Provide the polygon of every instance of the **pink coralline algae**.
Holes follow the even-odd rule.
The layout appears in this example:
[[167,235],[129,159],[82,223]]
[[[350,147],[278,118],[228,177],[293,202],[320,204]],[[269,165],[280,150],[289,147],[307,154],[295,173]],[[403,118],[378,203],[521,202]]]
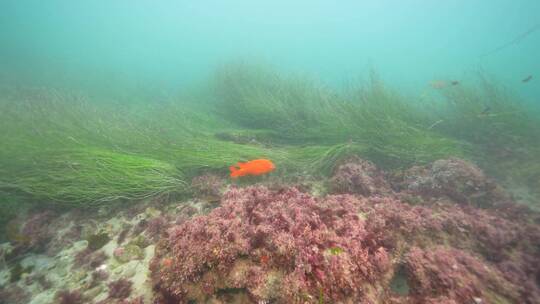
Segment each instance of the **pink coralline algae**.
[[337,167],[330,181],[330,188],[333,193],[339,193],[358,194],[366,196],[383,193],[387,193],[391,191],[389,186],[384,178],[383,172],[376,168],[374,164],[365,160],[357,158],[353,158]]
[[124,299],[130,296],[130,295],[132,291],[132,282],[126,279],[121,278],[115,281],[109,283],[108,288],[109,286],[109,298],[112,299]]
[[452,301],[456,303],[496,303],[504,298],[508,301],[515,303],[520,303],[518,289],[516,285],[511,284],[504,280],[500,271],[493,267],[488,266],[480,260],[460,250],[442,247],[437,247],[423,250],[414,246],[405,257],[405,265],[413,292],[412,296],[419,303],[438,303]]
[[507,219],[501,215],[497,209],[493,210],[480,209],[469,206],[442,204],[415,206],[402,202],[390,197],[378,197],[363,201],[359,208],[366,216],[366,228],[371,235],[370,239],[382,240],[383,244],[388,248],[399,247],[402,242],[408,243],[412,241],[428,245],[443,241],[461,248],[466,247],[492,261],[499,262],[512,257],[516,251],[533,253],[536,249],[532,244],[540,243],[540,229],[535,222],[535,214],[531,213],[530,218],[526,217]]
[[[408,170],[404,177],[394,177],[392,190],[382,178],[386,175],[370,164],[357,165],[370,172],[363,176],[374,188],[360,186],[342,187],[348,193],[315,198],[294,188],[269,189],[263,186],[230,189],[223,197],[221,206],[206,214],[179,221],[162,236],[151,264],[152,279],[156,293],[155,303],[163,304],[213,301],[217,303],[481,303],[540,303],[540,290],[537,283],[540,273],[540,215],[515,204],[475,166],[461,160],[452,159],[438,161],[429,166]],[[399,272],[401,268],[411,291],[405,295],[394,293],[390,283]],[[421,196],[421,203],[411,204],[402,199],[412,194]]]
[[195,196],[204,199],[208,199],[213,200],[218,199],[221,195],[221,191],[224,185],[224,179],[214,174],[203,174],[192,179],[191,188],[194,192]]
[[83,296],[79,290],[70,291],[68,290],[61,290],[56,293],[55,296],[56,303],[61,304],[82,304],[86,302]]
[[161,234],[165,232],[166,232],[167,229],[169,224],[167,218],[163,216],[158,216],[148,220],[145,232],[146,236],[148,236],[152,241],[156,241]]
[[119,304],[145,304],[144,299],[142,296],[137,297],[132,299],[124,299],[119,302]]
[[186,204],[187,205],[182,205],[176,208],[177,214],[177,215],[174,221],[175,224],[178,225],[188,220],[200,212],[197,208],[194,207]]
[[222,205],[206,216],[200,216],[170,229],[169,238],[158,247],[152,265],[154,283],[160,295],[161,304],[169,301],[183,303],[193,300],[203,302],[219,295],[224,296],[230,291],[235,291],[237,297],[246,297],[255,302],[274,301],[282,303],[326,301],[335,302],[344,301],[353,302],[369,298],[368,291],[376,289],[375,283],[388,270],[390,263],[388,252],[374,240],[368,240],[364,221],[357,212],[360,201],[351,196],[330,196],[322,200],[317,200],[293,188],[271,191],[264,187],[249,187],[244,189],[233,189],[226,193]]
[[24,304],[29,302],[31,298],[31,294],[25,289],[15,284],[12,284],[5,287],[0,287],[0,304]]
[[509,199],[497,184],[487,177],[478,167],[473,164],[463,160],[455,158],[438,160],[426,166],[417,166],[405,171],[401,178],[394,182],[395,186],[400,189],[412,194],[419,195],[426,199],[435,198],[446,197],[459,204],[468,204],[480,207],[488,207],[507,202]]
[[92,269],[97,267],[106,261],[109,257],[102,251],[93,251],[87,248],[78,252],[75,256],[73,262],[73,267],[84,267],[88,269]]
[[16,247],[15,251],[22,253],[29,251],[38,252],[40,253],[46,251],[47,245],[54,235],[53,230],[49,228],[49,224],[54,215],[52,212],[46,211],[36,212],[23,222],[19,219],[15,219],[8,225],[10,230],[8,233],[8,238],[13,238],[12,242]]
[[[540,302],[540,290],[535,282],[540,273],[540,248],[535,244],[540,244],[540,228],[536,223],[538,216],[532,211],[529,217],[506,219],[499,215],[501,211],[481,209],[468,206],[450,205],[446,204],[427,206],[413,206],[386,197],[370,199],[359,207],[366,216],[366,229],[370,235],[367,239],[374,240],[380,240],[382,244],[394,257],[398,257],[409,250],[410,246],[417,246],[421,248],[431,248],[440,244],[444,244],[464,250],[475,256],[488,267],[499,271],[508,284],[513,284],[520,296],[520,303],[533,303]],[[433,303],[442,303],[439,299]]]

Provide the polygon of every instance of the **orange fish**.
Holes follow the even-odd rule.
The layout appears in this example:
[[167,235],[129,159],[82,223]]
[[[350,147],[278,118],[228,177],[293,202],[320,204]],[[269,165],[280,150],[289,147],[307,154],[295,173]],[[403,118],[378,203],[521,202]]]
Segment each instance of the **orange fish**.
[[270,160],[264,159],[258,159],[250,161],[243,163],[239,162],[234,166],[230,166],[230,172],[231,170],[230,176],[233,178],[237,178],[241,176],[252,175],[262,175],[270,172],[274,170],[275,166]]

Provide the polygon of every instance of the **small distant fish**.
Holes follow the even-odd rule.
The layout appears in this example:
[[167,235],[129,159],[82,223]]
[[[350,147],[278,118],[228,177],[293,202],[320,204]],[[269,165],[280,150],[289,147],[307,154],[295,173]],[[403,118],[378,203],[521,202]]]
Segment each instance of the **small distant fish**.
[[272,171],[276,168],[274,164],[269,160],[267,159],[258,159],[250,161],[243,163],[239,162],[234,166],[229,166],[230,172],[230,176],[233,178],[237,178],[243,176],[254,175],[254,176],[266,174]]
[[455,81],[451,81],[451,85],[454,86],[458,85],[461,83],[459,81],[453,80]]
[[447,82],[443,80],[434,80],[430,82],[430,86],[435,89],[441,89],[447,87]]
[[444,120],[439,120],[435,122],[428,127],[428,130],[433,128],[439,124],[444,122]]
[[487,106],[481,111],[483,112],[479,112],[481,113],[476,116],[479,118],[481,118],[491,116],[491,107]]
[[530,81],[533,77],[534,76],[530,75],[528,76],[521,81],[524,83],[526,83]]

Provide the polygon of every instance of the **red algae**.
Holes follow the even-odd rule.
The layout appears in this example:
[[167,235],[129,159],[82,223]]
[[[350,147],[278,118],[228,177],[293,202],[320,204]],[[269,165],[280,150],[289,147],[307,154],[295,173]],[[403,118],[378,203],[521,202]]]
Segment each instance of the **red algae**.
[[121,278],[108,284],[109,290],[109,298],[116,299],[124,299],[130,296],[130,295],[132,291],[132,282],[126,279]]
[[[164,298],[172,298],[181,302],[191,300],[204,301],[223,290],[242,289],[251,299],[259,301],[272,300],[285,303],[299,298],[316,299],[322,294],[333,301],[364,299],[363,285],[375,283],[390,266],[388,252],[375,241],[368,241],[364,221],[356,212],[359,201],[351,196],[332,196],[322,200],[317,200],[293,188],[273,192],[264,187],[249,187],[244,189],[233,189],[225,194],[223,205],[206,216],[201,216],[171,229],[167,240],[153,262],[153,274],[154,280]],[[171,267],[163,267],[162,258],[173,260]],[[340,248],[339,253],[332,253],[332,248]]]
[[435,200],[443,197],[449,199],[455,203],[465,205],[471,205],[484,208],[491,207],[508,202],[510,199],[498,185],[484,174],[481,169],[473,164],[463,160],[455,158],[451,158],[436,161],[425,166],[415,166],[406,171],[398,178],[393,181],[395,186],[407,193],[420,196],[424,199],[429,200]]
[[82,294],[79,290],[75,290],[71,291],[67,290],[60,290],[62,291],[58,291],[55,295],[55,300],[56,300],[58,304],[82,304],[86,302]]
[[207,173],[207,174],[200,175],[193,178],[191,184],[191,188],[194,193],[195,197],[206,199],[211,198],[218,199],[221,195],[221,190],[225,184],[223,178],[216,175]]
[[[38,212],[17,220],[17,232],[32,236],[13,246],[3,246],[1,254],[8,264],[19,254],[50,254],[56,245],[58,251],[71,256],[61,266],[87,275],[86,279],[68,286],[59,285],[49,273],[49,269],[36,268],[13,283],[0,287],[0,302],[27,303],[40,291],[49,293],[55,302],[80,303],[152,303],[156,304],[199,303],[340,303],[440,304],[540,303],[539,279],[540,275],[540,213],[515,203],[500,187],[473,164],[457,159],[448,159],[390,174],[359,158],[352,158],[338,166],[326,184],[332,194],[321,196],[309,195],[310,187],[297,188],[274,181],[270,186],[230,187],[208,209],[204,208],[207,192],[187,203],[167,206],[159,216],[144,214],[120,219],[119,224],[71,221],[69,216]],[[139,267],[132,263],[117,263],[130,246],[137,246],[142,233],[145,244],[156,246],[150,264],[150,284],[127,280]],[[68,244],[79,241],[87,230],[104,231],[119,240],[119,246],[94,251],[90,248],[81,249]],[[147,265],[147,259],[136,262]],[[95,290],[103,291],[97,298]]]
[[[540,250],[535,244],[540,243],[539,214],[512,202],[497,185],[486,177],[480,169],[462,160],[450,159],[406,171],[406,175],[395,177],[390,183],[384,180],[385,173],[368,163],[356,160],[353,165],[343,164],[332,180],[341,194],[317,198],[291,187],[273,190],[260,186],[232,188],[223,195],[221,206],[204,215],[180,221],[171,227],[158,244],[151,267],[156,303],[180,303],[214,301],[218,302],[331,303],[491,303],[495,302],[524,303],[540,303],[540,292],[536,283],[540,273]],[[393,294],[389,282],[398,269],[403,269],[411,291],[406,295]],[[421,200],[414,205],[405,200],[411,195],[417,195]]]
[[371,162],[358,158],[353,158],[348,161],[338,166],[329,182],[331,191],[334,193],[338,193],[359,194],[365,196],[369,196],[377,194],[387,193],[391,192],[390,187],[384,178],[384,173],[380,170]]
[[495,268],[489,266],[480,259],[474,257],[467,253],[457,249],[441,247],[436,247],[423,250],[414,246],[406,255],[405,264],[412,285],[413,295],[417,302],[431,302],[438,303],[439,299],[446,301],[452,300],[458,303],[493,302],[494,298],[492,298],[494,294],[516,303],[520,302],[517,286],[509,283],[503,279],[502,274]]
[[158,216],[148,220],[147,225],[145,232],[146,237],[147,236],[153,241],[157,240],[162,233],[166,232],[167,229],[169,224],[167,218],[163,216]]

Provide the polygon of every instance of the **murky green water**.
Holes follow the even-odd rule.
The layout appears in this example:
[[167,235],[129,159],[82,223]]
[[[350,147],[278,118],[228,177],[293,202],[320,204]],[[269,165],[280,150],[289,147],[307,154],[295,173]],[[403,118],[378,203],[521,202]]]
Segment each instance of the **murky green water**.
[[239,1],[4,1],[0,5],[0,304],[37,303],[535,303],[540,300],[539,278],[540,132],[540,2],[536,1]]

